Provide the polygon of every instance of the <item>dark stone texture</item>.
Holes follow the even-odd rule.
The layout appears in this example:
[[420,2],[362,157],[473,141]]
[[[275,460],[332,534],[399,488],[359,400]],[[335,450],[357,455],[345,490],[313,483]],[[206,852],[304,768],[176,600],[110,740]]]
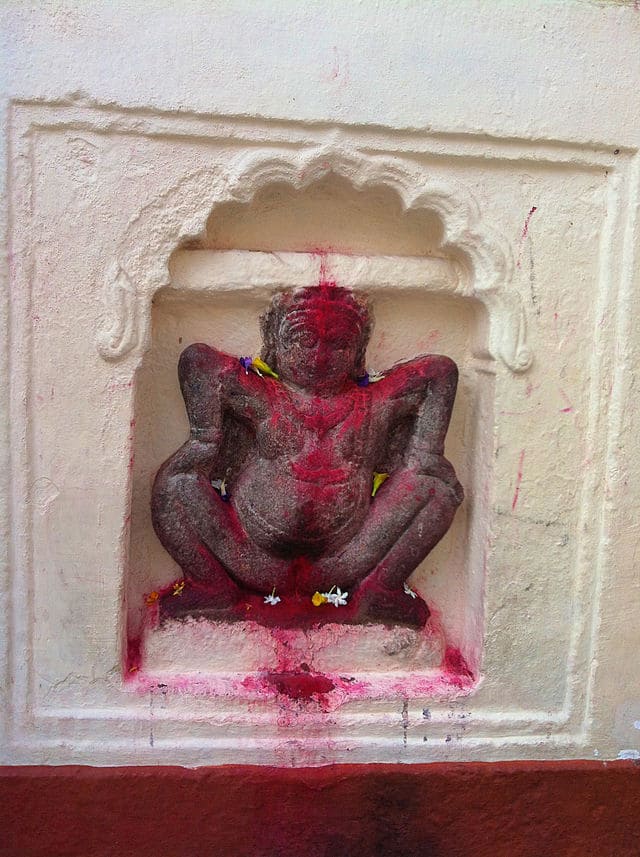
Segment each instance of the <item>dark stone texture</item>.
[[[422,356],[390,368],[379,381],[368,383],[364,362],[371,324],[366,300],[329,282],[319,286],[276,294],[262,320],[263,360],[278,377],[256,373],[248,360],[232,357],[202,343],[189,346],[180,357],[179,376],[191,428],[189,440],[159,469],[153,489],[152,514],[157,535],[184,572],[185,588],[180,597],[161,597],[161,616],[195,614],[228,619],[244,619],[251,604],[251,619],[271,624],[300,625],[327,621],[397,623],[420,627],[428,620],[428,609],[423,600],[405,593],[403,583],[448,530],[464,493],[442,452],[457,386],[457,366],[442,355]],[[319,609],[310,602],[314,593],[335,592],[336,587],[349,592],[348,603],[335,610]],[[373,497],[371,492],[375,473],[390,474]],[[274,606],[263,601],[272,592],[282,600]]]
[[640,852],[640,766],[631,762],[554,761],[415,765],[349,765],[291,769],[233,766],[190,770],[176,767],[108,768],[68,767],[0,768],[0,857],[208,857],[417,857],[636,857]]

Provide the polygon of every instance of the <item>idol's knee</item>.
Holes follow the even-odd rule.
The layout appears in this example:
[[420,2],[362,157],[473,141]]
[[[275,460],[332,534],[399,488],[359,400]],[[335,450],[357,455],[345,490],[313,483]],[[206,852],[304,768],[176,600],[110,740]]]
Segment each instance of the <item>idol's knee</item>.
[[164,533],[168,530],[173,530],[180,519],[184,518],[185,499],[193,490],[193,478],[191,474],[185,473],[173,474],[162,468],[156,476],[152,489],[151,506],[151,515],[154,528],[161,540]]
[[430,480],[429,486],[429,496],[432,501],[445,508],[451,508],[454,512],[462,502],[464,498],[464,492],[462,486],[455,477],[446,481],[433,477],[425,477]]
[[436,498],[439,503],[445,505],[451,505],[455,509],[461,504],[464,498],[464,492],[453,467],[447,459],[442,456],[431,456],[428,461],[423,462],[421,466],[416,469],[416,475],[423,486],[427,488],[429,500]]
[[439,538],[447,532],[451,525],[458,507],[462,501],[462,489],[459,483],[452,484],[430,476],[423,476],[424,483],[423,488],[426,492],[427,498],[419,517],[428,522],[429,530],[434,534],[439,533]]
[[164,509],[172,509],[178,501],[183,504],[189,500],[199,490],[201,479],[198,473],[191,471],[175,471],[169,466],[164,466],[158,473],[155,479],[152,490],[152,504]]
[[158,534],[163,525],[167,515],[168,507],[170,503],[170,492],[168,488],[167,480],[161,470],[156,476],[152,487],[151,504],[151,515],[154,528]]

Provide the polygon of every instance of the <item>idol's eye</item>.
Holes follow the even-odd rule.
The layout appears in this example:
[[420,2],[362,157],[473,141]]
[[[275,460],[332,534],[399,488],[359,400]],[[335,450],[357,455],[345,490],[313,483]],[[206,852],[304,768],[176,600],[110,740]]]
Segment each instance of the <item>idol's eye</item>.
[[357,347],[356,343],[346,339],[343,338],[332,341],[328,341],[328,345],[333,352],[337,352],[344,354],[351,352],[355,352]]

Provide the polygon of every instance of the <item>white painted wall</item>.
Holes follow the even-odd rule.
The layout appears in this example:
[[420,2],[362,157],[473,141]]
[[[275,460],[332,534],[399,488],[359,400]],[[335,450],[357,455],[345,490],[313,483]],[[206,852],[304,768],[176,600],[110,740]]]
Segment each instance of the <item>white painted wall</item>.
[[[539,2],[189,2],[56,2],[3,4],[2,102],[6,172],[5,246],[6,406],[2,439],[5,623],[5,760],[18,762],[163,763],[203,764],[229,761],[292,764],[361,761],[634,756],[640,754],[640,711],[637,434],[638,246],[640,15],[637,3]],[[356,262],[332,261],[354,285],[375,292],[380,322],[373,348],[377,360],[389,361],[421,351],[436,329],[439,348],[456,356],[463,378],[449,446],[468,493],[455,528],[415,580],[443,616],[439,646],[454,644],[477,664],[483,678],[463,698],[441,682],[430,645],[416,643],[399,684],[366,642],[351,655],[343,642],[332,651],[332,669],[357,673],[369,689],[357,698],[346,690],[328,712],[238,690],[240,670],[255,671],[261,662],[244,649],[232,675],[221,669],[219,647],[207,671],[207,648],[194,631],[154,637],[146,671],[122,687],[122,647],[142,592],[173,574],[146,517],[149,478],[185,428],[172,369],[182,341],[203,336],[233,352],[256,343],[255,318],[278,280],[305,283],[316,274],[317,258],[301,253],[274,267],[272,256],[172,255],[183,238],[200,234],[204,247],[300,252],[318,234],[329,243],[345,233]],[[427,274],[405,254],[434,253],[456,276]],[[325,222],[332,205],[342,213],[330,230]],[[160,674],[177,692],[153,690]],[[287,189],[278,207],[273,184]]]

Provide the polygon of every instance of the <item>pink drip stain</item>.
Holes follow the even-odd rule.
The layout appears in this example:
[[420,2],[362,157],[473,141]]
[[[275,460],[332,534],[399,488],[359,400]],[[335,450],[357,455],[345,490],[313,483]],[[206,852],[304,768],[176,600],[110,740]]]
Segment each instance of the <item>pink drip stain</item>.
[[328,271],[328,254],[333,251],[327,248],[314,247],[316,248],[310,248],[309,253],[313,256],[319,258],[319,271],[317,285],[320,288],[334,288],[338,286],[335,278],[330,278]]
[[328,676],[321,674],[315,674],[304,672],[268,672],[264,678],[266,682],[274,687],[278,694],[284,695],[294,700],[308,700],[314,697],[322,697],[335,689],[336,685]]
[[130,428],[128,440],[128,445],[130,452],[128,467],[130,472],[132,472],[134,468],[135,460],[134,444],[135,442],[135,430],[136,422],[135,418],[130,420]]
[[526,239],[528,235],[529,231],[530,222],[533,215],[537,210],[537,206],[533,205],[528,213],[523,226],[521,234],[521,244],[516,265],[518,269],[521,267],[522,245]]
[[338,88],[342,88],[346,87],[349,81],[349,64],[348,55],[343,53],[335,46],[332,46],[333,60],[331,68],[325,78],[330,82],[335,83]]
[[334,58],[332,68],[329,75],[330,79],[334,80],[338,77],[340,69],[339,62],[339,58],[337,48],[334,46],[332,49]]
[[129,681],[135,678],[142,665],[142,637],[136,637],[134,638],[129,638],[126,646],[124,666],[124,680]]
[[523,465],[525,454],[525,450],[523,449],[520,454],[518,468],[514,493],[512,503],[512,511],[514,511],[518,502],[520,490],[521,485],[523,476]]
[[564,408],[560,409],[560,413],[567,414],[572,413],[574,409],[570,399],[564,391],[564,390],[560,389],[559,391],[566,404]]
[[474,675],[459,648],[451,646],[447,646],[443,661],[443,672],[453,677],[458,680],[474,679]]
[[[276,719],[278,727],[290,727],[309,719],[310,724],[320,715],[330,714],[347,702],[394,698],[409,699],[428,697],[454,698],[470,693],[477,683],[477,678],[460,650],[454,646],[447,646],[440,668],[416,674],[398,676],[369,674],[323,673],[316,671],[302,659],[304,650],[293,643],[300,640],[295,629],[272,628],[268,631],[276,643],[275,661],[264,668],[247,674],[224,673],[207,675],[179,674],[156,676],[143,669],[143,637],[129,638],[124,666],[124,679],[130,689],[143,694],[162,689],[163,693],[188,694],[192,696],[233,697],[244,700],[250,704],[271,700],[277,704]],[[426,625],[424,633],[440,635],[439,625],[436,617]],[[153,628],[157,607],[150,608],[147,631]],[[345,633],[358,635],[357,626],[348,626]],[[255,628],[255,623],[247,620],[248,626]],[[338,626],[343,634],[346,627]]]
[[532,206],[527,216],[523,227],[522,234],[522,240],[526,239],[528,233],[529,227],[530,222],[533,215],[537,210],[537,206]]

